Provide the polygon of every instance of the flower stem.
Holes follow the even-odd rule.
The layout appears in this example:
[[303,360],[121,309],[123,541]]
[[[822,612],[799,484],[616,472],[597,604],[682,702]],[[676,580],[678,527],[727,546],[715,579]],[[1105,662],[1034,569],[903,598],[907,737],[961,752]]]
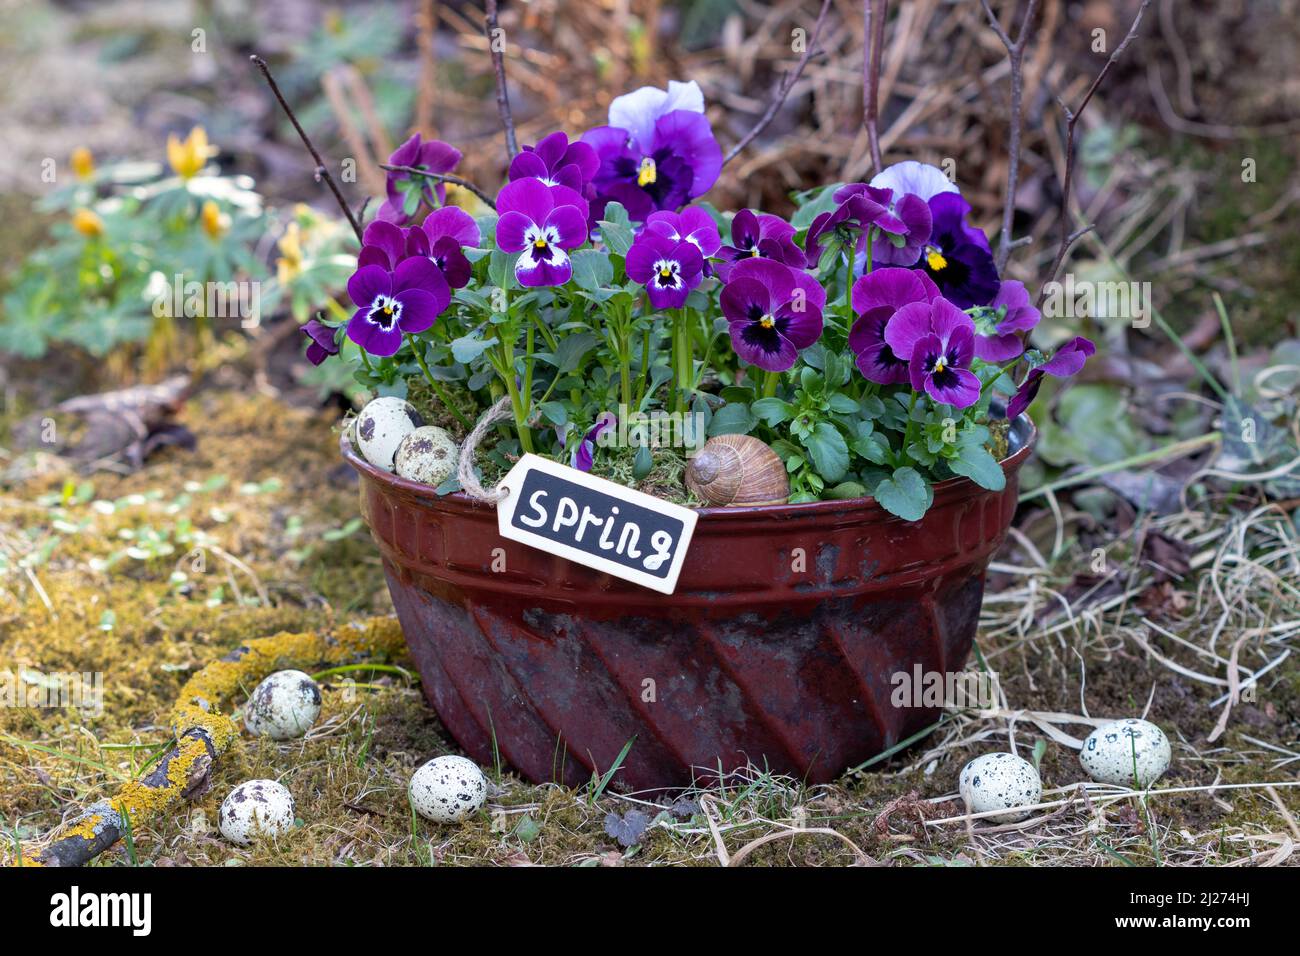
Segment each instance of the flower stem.
[[534,452],[531,433],[527,425],[527,410],[515,381],[513,357],[513,347],[506,342],[504,338],[500,344],[501,362],[500,373],[510,399],[517,432],[522,450],[529,453]]
[[765,374],[763,389],[763,397],[768,398],[775,396],[780,379],[780,373],[768,370]]
[[911,443],[914,430],[914,423],[913,414],[918,398],[918,393],[913,390],[908,408],[906,425],[903,443],[902,452],[904,456],[908,455],[908,449]]
[[451,412],[454,416],[467,431],[473,429],[473,425],[451,400],[448,394],[440,382],[434,378],[415,337],[408,334],[407,339],[417,362],[431,387],[446,409]]

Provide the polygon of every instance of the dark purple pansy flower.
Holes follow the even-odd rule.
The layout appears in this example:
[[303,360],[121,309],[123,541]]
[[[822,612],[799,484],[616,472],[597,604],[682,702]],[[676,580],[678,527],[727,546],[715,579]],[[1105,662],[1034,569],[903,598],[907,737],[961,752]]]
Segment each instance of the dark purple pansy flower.
[[930,303],[939,296],[938,290],[924,272],[894,267],[877,270],[858,279],[852,288],[851,301],[853,311],[859,316],[851,328],[847,343],[856,356],[856,365],[866,379],[881,384],[901,384],[910,381],[908,358],[897,355],[885,339],[885,328],[900,308],[915,303]]
[[477,247],[481,242],[481,234],[478,225],[468,213],[458,207],[446,206],[431,213],[420,226],[409,229],[407,241],[408,253],[428,256],[443,274],[451,288],[463,288],[472,276],[472,266],[462,250],[464,246]]
[[805,264],[804,254],[794,242],[795,228],[780,217],[765,213],[755,213],[748,209],[742,209],[733,216],[731,223],[731,243],[720,248],[720,256],[725,261],[718,267],[719,275],[725,280],[729,274],[732,263],[755,257],[771,259],[800,270]]
[[945,192],[930,198],[929,203],[932,220],[931,234],[922,251],[919,267],[927,272],[947,299],[961,309],[987,305],[999,291],[1000,281],[987,239],[982,231],[966,224],[963,220],[972,207],[956,192]]
[[314,366],[318,366],[324,362],[326,358],[338,354],[339,349],[336,343],[336,329],[326,325],[317,319],[313,318],[301,326],[300,330],[307,336],[308,340],[306,351],[306,357]]
[[1079,372],[1083,367],[1087,359],[1096,352],[1095,346],[1088,338],[1076,337],[1059,347],[1050,360],[1030,370],[1026,378],[1009,404],[1007,410],[1007,418],[1013,420],[1026,410],[1033,401],[1041,386],[1042,377],[1046,374],[1061,378],[1069,377]]
[[413,334],[427,330],[450,302],[450,290],[441,272],[426,257],[405,258],[392,273],[377,265],[364,265],[348,280],[348,292],[357,310],[347,326],[347,336],[368,353],[378,356],[391,356],[400,348],[403,334]]
[[603,412],[575,449],[571,457],[571,467],[584,472],[590,472],[594,462],[594,450],[601,434],[617,423],[617,417],[611,412]]
[[[997,363],[1006,362],[1021,355],[1024,350],[1020,333],[1033,329],[1040,322],[1041,314],[1031,303],[1029,294],[1022,283],[1014,280],[1004,280],[987,310],[983,310],[975,318],[977,333],[975,348],[976,356],[984,361]],[[996,317],[997,310],[1005,310],[1000,321]]]
[[704,114],[703,94],[694,81],[686,83],[671,81],[667,92],[650,86],[616,98],[610,105],[609,125],[587,131],[581,140],[595,150],[601,164],[593,182],[596,197],[595,210],[599,214],[611,200],[622,203],[633,221],[644,221],[655,210],[675,210],[711,189],[722,167],[722,153]]
[[592,146],[580,141],[570,142],[566,133],[559,131],[546,136],[534,146],[524,146],[511,162],[508,172],[510,182],[526,178],[537,178],[547,185],[562,185],[584,195],[588,186],[600,167],[600,160]]
[[646,229],[633,243],[626,256],[626,272],[629,278],[645,286],[651,303],[657,309],[682,308],[691,290],[700,285],[704,261],[699,248],[688,240],[670,238],[663,234]]
[[750,364],[769,371],[783,371],[793,367],[799,351],[815,344],[823,329],[822,310],[825,304],[825,291],[818,282],[806,273],[769,259],[753,258],[736,264],[732,269],[720,297],[721,308],[728,321],[732,344],[737,356]]
[[[396,149],[388,158],[388,164],[422,169],[434,173],[448,173],[457,166],[462,156],[460,151],[439,140],[422,141],[421,134],[416,133]],[[376,214],[378,219],[401,224],[408,222],[410,218],[405,212],[403,192],[397,188],[397,183],[410,179],[412,174],[387,171],[387,198]],[[421,191],[424,202],[433,207],[445,204],[446,186],[440,182],[422,177],[424,184]]]
[[918,392],[923,390],[936,401],[962,409],[979,400],[982,383],[968,367],[974,356],[975,329],[971,318],[946,299],[939,297],[927,302],[914,302],[900,308],[886,326],[884,338],[895,354],[909,356],[909,374],[912,387]]
[[391,222],[377,219],[368,224],[363,234],[362,247],[358,255],[358,268],[370,265],[377,265],[390,272],[394,270],[400,262],[415,253],[408,251],[407,231]]
[[586,209],[574,204],[557,204],[557,197],[582,200],[576,193],[562,186],[548,187],[537,179],[529,178],[510,183],[502,189],[497,198],[497,209],[500,214],[496,231],[497,247],[508,253],[522,252],[514,267],[519,283],[526,287],[560,286],[567,282],[572,275],[572,265],[567,251],[582,245],[587,239]]
[[685,208],[679,213],[671,211],[658,211],[650,214],[645,223],[645,231],[657,233],[671,239],[688,242],[695,246],[706,259],[718,253],[721,243],[719,232],[713,217],[705,210],[696,206]]
[[823,240],[833,236],[842,246],[861,245],[864,237],[872,226],[894,233],[905,233],[908,227],[888,209],[892,194],[887,190],[877,189],[866,184],[855,183],[838,188],[832,197],[837,204],[833,210],[818,215],[811,224],[805,239],[806,261],[809,268],[815,268],[821,260]]

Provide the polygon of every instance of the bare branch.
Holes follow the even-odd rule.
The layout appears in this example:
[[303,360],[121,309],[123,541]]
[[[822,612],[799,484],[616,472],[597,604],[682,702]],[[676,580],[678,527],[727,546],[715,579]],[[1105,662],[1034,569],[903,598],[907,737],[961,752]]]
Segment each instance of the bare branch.
[[314,175],[315,179],[326,183],[340,208],[350,223],[359,242],[362,242],[362,229],[353,212],[327,168],[324,160],[304,130],[294,112],[285,99],[264,60],[254,53],[250,58],[262,73],[281,107],[290,120],[316,164]]
[[888,0],[863,0],[863,98],[864,122],[867,132],[873,172],[879,172],[883,167],[878,128],[878,96],[885,23],[888,11]]
[[991,26],[1007,50],[1010,68],[1009,140],[1008,147],[1009,159],[1006,190],[996,264],[999,272],[1003,271],[1015,245],[1012,235],[1021,151],[1023,76],[1023,59],[1039,0],[1030,0],[1018,33],[1014,41],[999,23],[988,0],[981,0]]
[[1070,226],[1069,209],[1075,162],[1075,136],[1078,119],[1109,71],[1137,35],[1142,19],[1152,0],[1142,0],[1141,5],[1126,35],[1119,45],[1114,49],[1076,108],[1072,109],[1057,97],[1066,119],[1066,142],[1065,146],[1066,164],[1062,185],[1060,205],[1060,214],[1062,237],[1057,253],[1038,296],[1037,304],[1041,307],[1046,295],[1046,285],[1054,280],[1073,242],[1087,230],[1071,231]]
[[504,128],[507,150],[511,160],[519,151],[514,123],[508,96],[503,51],[498,49],[496,37],[499,30],[497,0],[485,0],[485,32],[493,62],[496,85],[496,95],[498,110]]
[[440,182],[451,184],[467,189],[492,208],[496,208],[493,199],[484,191],[474,183],[461,177],[443,173],[436,173],[410,166],[388,164],[380,163],[380,168],[389,171],[422,177]]
[[832,0],[824,0],[806,47],[800,59],[779,85],[772,101],[758,122],[724,157],[722,165],[726,165],[748,146],[772,122],[811,58],[819,52],[818,38]]

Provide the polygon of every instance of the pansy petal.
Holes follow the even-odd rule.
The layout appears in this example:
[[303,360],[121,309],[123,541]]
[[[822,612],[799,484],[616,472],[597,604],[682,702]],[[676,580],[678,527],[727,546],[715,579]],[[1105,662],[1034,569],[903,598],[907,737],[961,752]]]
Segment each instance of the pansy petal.
[[796,285],[794,270],[783,264],[766,258],[750,258],[738,262],[731,271],[730,279],[749,278],[759,281],[770,290],[772,301],[777,304],[789,301],[793,296]]
[[469,213],[459,207],[445,206],[430,213],[423,222],[422,228],[431,245],[441,238],[449,236],[463,246],[476,247],[481,244],[481,234],[477,223]]
[[919,341],[932,334],[930,321],[931,307],[930,303],[918,303],[907,304],[896,311],[885,327],[884,339],[898,356],[910,358],[913,354]]
[[407,289],[399,293],[393,298],[403,306],[399,326],[403,333],[412,334],[423,332],[432,326],[451,299],[445,282],[436,293],[420,288]]
[[922,281],[923,274],[909,269],[891,267],[876,270],[858,279],[852,288],[851,303],[854,312],[860,316],[878,308],[898,309],[911,303],[929,301],[927,290]]
[[972,372],[963,368],[947,368],[941,375],[929,376],[925,384],[926,391],[935,401],[951,405],[957,408],[965,408],[979,400],[981,387],[978,377]]
[[721,170],[723,154],[707,119],[702,113],[679,109],[662,116],[655,124],[655,149],[668,148],[687,162],[693,176],[687,194],[692,198],[705,194],[714,184]]
[[408,289],[419,288],[430,290],[445,286],[445,280],[436,266],[428,258],[416,257],[402,261],[393,274],[392,291],[394,295]]
[[533,220],[524,213],[516,211],[510,211],[501,215],[496,226],[496,244],[503,252],[514,253],[522,251],[526,246],[525,231],[534,225]]
[[872,179],[870,184],[874,187],[891,189],[895,195],[915,194],[925,201],[940,193],[957,192],[957,188],[938,167],[914,161],[904,161],[885,168]]
[[538,179],[528,178],[509,183],[499,191],[496,204],[498,212],[503,215],[507,212],[515,211],[523,213],[536,223],[544,222],[547,216],[554,207],[551,189]]
[[380,265],[365,265],[350,277],[347,284],[349,295],[355,305],[361,308],[368,309],[373,303],[376,296],[390,294],[392,286],[391,274]]
[[346,332],[348,338],[369,354],[382,357],[391,356],[397,352],[402,342],[402,332],[396,327],[386,330],[367,319],[369,309],[361,309],[356,312],[348,324]]
[[777,316],[777,325],[783,335],[798,349],[807,348],[816,342],[821,335],[823,328],[823,317],[820,309],[807,308],[801,311],[788,305],[781,308]]
[[387,254],[391,263],[395,265],[404,257],[406,248],[406,236],[404,230],[393,223],[377,220],[368,224],[363,234],[362,246],[376,246]]
[[945,298],[938,298],[931,303],[931,329],[945,342],[949,341],[959,330],[966,330],[972,338],[975,330],[972,318]]
[[545,220],[545,225],[556,230],[558,237],[557,244],[563,249],[574,249],[586,242],[588,237],[585,203],[582,209],[573,205],[561,205],[552,210]]
[[1038,371],[1058,377],[1068,377],[1078,373],[1083,367],[1087,358],[1095,354],[1095,345],[1089,340],[1082,337],[1076,337],[1058,348],[1052,358],[1037,368]]
[[761,314],[770,313],[772,306],[772,297],[766,285],[754,278],[735,277],[734,272],[732,277],[724,287],[720,295],[720,306],[725,317],[732,322],[748,321],[751,311],[756,310]]
[[387,271],[393,267],[393,263],[389,255],[383,250],[377,246],[371,246],[363,245],[357,257],[357,264],[359,269],[368,266],[377,266]]

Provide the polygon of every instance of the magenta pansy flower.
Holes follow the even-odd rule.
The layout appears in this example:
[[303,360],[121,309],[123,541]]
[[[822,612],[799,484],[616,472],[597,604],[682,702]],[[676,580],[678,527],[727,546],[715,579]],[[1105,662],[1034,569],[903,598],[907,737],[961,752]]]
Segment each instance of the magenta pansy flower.
[[617,424],[617,417],[611,412],[603,412],[597,419],[592,428],[588,430],[571,455],[571,467],[584,472],[590,472],[594,462],[594,451],[601,434]]
[[910,383],[916,391],[924,391],[935,401],[963,409],[980,399],[981,382],[968,368],[974,356],[975,327],[971,318],[943,297],[929,301],[914,302],[901,307],[887,323],[884,334],[885,341],[897,356],[908,356]]
[[977,331],[975,346],[976,356],[984,361],[997,363],[1006,362],[1021,355],[1024,351],[1022,339],[1017,333],[1031,330],[1040,322],[1041,315],[1031,302],[1029,294],[1022,283],[1014,280],[1004,280],[989,306],[990,310],[1004,309],[1003,319],[995,322],[995,314],[988,317],[977,316],[975,320]]
[[851,303],[854,312],[858,317],[850,329],[848,343],[855,356],[857,367],[867,380],[882,384],[901,384],[910,381],[908,355],[899,356],[885,339],[885,330],[889,322],[900,309],[914,303],[930,303],[939,296],[937,288],[923,272],[903,268],[890,267],[874,271],[858,279],[852,288]]
[[[457,166],[462,157],[461,151],[439,140],[422,141],[421,134],[416,133],[396,149],[388,158],[388,164],[416,168],[435,173],[448,173]],[[396,185],[413,177],[408,173],[388,171],[386,180],[387,198],[376,214],[378,219],[404,225],[410,218],[404,210],[404,196]],[[446,189],[443,183],[421,177],[424,184],[421,189],[423,201],[431,207],[441,206],[445,203]]]
[[547,185],[562,185],[582,195],[600,167],[600,160],[595,151],[589,144],[580,141],[570,142],[566,133],[559,131],[546,136],[534,146],[524,146],[511,162],[508,172],[510,182],[526,178],[537,178]]
[[570,202],[557,205],[557,198],[582,200],[577,193],[562,186],[548,187],[538,179],[529,178],[510,183],[502,189],[497,198],[497,209],[500,214],[496,230],[497,247],[508,253],[521,253],[515,265],[515,276],[524,287],[560,286],[572,277],[572,264],[567,252],[582,245],[587,239],[586,209]]
[[655,210],[675,210],[711,189],[721,170],[722,152],[704,115],[703,95],[697,83],[670,82],[667,91],[648,86],[613,99],[609,112],[609,125],[587,131],[581,140],[595,150],[601,164],[593,181],[597,212],[602,212],[609,201],[621,202],[633,221],[644,221]]
[[1073,376],[1081,370],[1089,357],[1096,353],[1095,345],[1085,337],[1076,337],[1059,347],[1051,358],[1043,364],[1031,369],[1007,408],[1007,418],[1014,419],[1024,412],[1033,401],[1041,386],[1042,377],[1046,374],[1062,378]]
[[654,232],[674,240],[689,242],[698,249],[702,257],[708,258],[717,254],[721,245],[719,230],[712,216],[702,208],[692,205],[679,213],[671,211],[658,211],[650,214],[645,223],[645,231]]
[[413,334],[427,330],[450,303],[450,289],[441,272],[426,258],[414,257],[403,260],[392,273],[377,265],[365,265],[348,280],[348,292],[357,310],[347,326],[347,336],[368,353],[378,356],[391,356],[400,348],[403,334]]
[[807,273],[766,258],[752,258],[736,264],[731,270],[720,297],[721,308],[728,322],[733,349],[740,358],[750,364],[769,371],[783,371],[793,367],[799,351],[813,345],[821,335],[823,324],[822,311],[825,304],[825,290]]
[[407,231],[391,222],[377,219],[368,224],[363,233],[362,246],[357,259],[358,268],[370,265],[378,265],[391,272],[396,269],[398,264],[413,253],[408,252]]
[[672,238],[647,228],[633,243],[626,256],[626,271],[629,278],[645,286],[651,303],[657,309],[681,308],[692,290],[701,283],[704,261],[699,248],[689,240]]

